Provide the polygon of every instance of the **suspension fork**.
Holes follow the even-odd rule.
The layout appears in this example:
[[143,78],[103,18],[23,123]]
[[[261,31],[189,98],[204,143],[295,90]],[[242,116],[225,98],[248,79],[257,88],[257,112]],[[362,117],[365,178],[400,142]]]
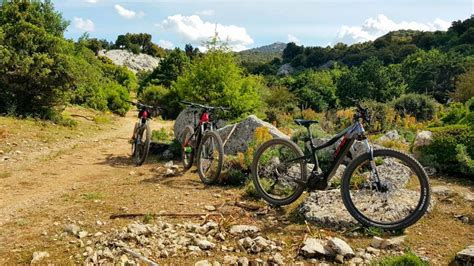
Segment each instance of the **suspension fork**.
[[369,161],[371,169],[371,175],[374,180],[374,182],[378,191],[382,190],[381,189],[381,183],[378,171],[376,165],[373,148],[370,144],[367,137],[365,137],[364,142],[369,154]]

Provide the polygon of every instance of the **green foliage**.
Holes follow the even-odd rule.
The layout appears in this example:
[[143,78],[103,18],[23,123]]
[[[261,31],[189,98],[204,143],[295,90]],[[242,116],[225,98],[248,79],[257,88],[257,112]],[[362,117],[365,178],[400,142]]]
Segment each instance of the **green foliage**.
[[433,96],[437,101],[445,103],[449,98],[449,94],[454,91],[455,79],[456,76],[464,72],[463,63],[464,58],[455,53],[443,53],[438,50],[434,49],[429,51],[425,51],[421,50],[407,57],[402,64],[402,71],[404,80],[408,83],[408,91],[416,93],[421,93]]
[[183,76],[178,77],[177,82],[173,84],[173,88],[177,93],[180,99],[204,103],[216,106],[226,106],[232,108],[228,113],[229,118],[238,118],[252,113],[256,113],[262,104],[260,93],[265,87],[262,78],[255,76],[243,76],[243,70],[236,64],[234,55],[221,48],[210,49],[204,56],[195,59],[189,68],[184,70]]
[[379,262],[378,261],[377,265],[386,266],[427,266],[430,264],[428,263],[423,261],[417,256],[413,253],[409,252],[402,255],[396,256],[390,256],[383,259]]
[[178,48],[176,48],[171,52],[162,60],[160,64],[150,75],[145,78],[141,84],[141,89],[140,87],[139,94],[146,87],[150,85],[162,85],[170,89],[172,83],[176,81],[180,75],[182,75],[187,68],[188,68],[190,64],[190,60],[186,53]]
[[361,100],[368,99],[383,102],[388,102],[401,95],[405,92],[406,86],[401,80],[400,66],[393,65],[389,67],[385,67],[379,59],[371,58],[362,63],[360,67],[354,67],[349,71],[340,76],[337,83],[337,95],[344,106],[350,106],[354,103],[350,99],[352,98]]
[[66,60],[62,52],[65,47],[65,43],[61,36],[67,24],[54,10],[50,1],[43,2],[15,1],[3,3],[0,9],[0,88],[0,113],[10,113],[37,116],[50,119],[66,102],[72,84],[68,82],[71,78],[66,69],[67,65]]
[[419,94],[406,94],[393,101],[393,105],[395,110],[397,111],[400,116],[404,117],[408,115],[413,116],[419,121],[425,121],[432,120],[435,115],[437,110],[436,106],[436,102],[431,98],[427,96]]
[[474,158],[474,125],[451,125],[446,127],[434,128],[432,129],[433,135],[433,140],[430,145],[420,148],[421,156],[422,154],[421,160],[424,164],[432,166],[443,172],[453,174],[463,174],[467,171],[462,169],[468,169],[472,162],[469,158]]
[[467,148],[465,145],[460,144],[456,146],[456,150],[457,154],[456,153],[456,158],[460,165],[460,171],[467,176],[474,176],[474,160],[472,156],[468,153]]
[[450,125],[457,124],[460,120],[464,118],[465,116],[469,111],[467,107],[464,104],[455,102],[456,103],[451,103],[448,107],[448,111],[441,119],[445,125]]
[[145,104],[155,106],[166,107],[166,110],[162,111],[164,113],[161,113],[162,117],[166,119],[169,118],[175,118],[179,112],[180,108],[178,98],[176,92],[161,85],[150,85],[144,88],[142,93],[139,96],[139,101]]
[[170,139],[170,135],[165,128],[161,128],[158,130],[153,130],[152,133],[152,141],[157,142],[169,142],[171,138]]
[[148,54],[152,56],[163,58],[166,54],[165,50],[152,42],[152,37],[150,34],[144,33],[132,34],[134,33],[126,33],[128,34],[118,36],[114,46],[114,48],[130,50],[129,51],[135,54],[139,54],[141,52]]
[[455,90],[452,95],[453,99],[460,102],[464,102],[472,98],[474,98],[474,68],[473,66],[470,70],[463,74],[458,77]]

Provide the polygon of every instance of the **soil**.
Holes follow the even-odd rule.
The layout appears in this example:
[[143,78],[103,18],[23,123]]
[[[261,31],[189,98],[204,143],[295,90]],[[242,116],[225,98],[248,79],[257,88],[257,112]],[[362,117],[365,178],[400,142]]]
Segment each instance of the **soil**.
[[[30,263],[34,251],[47,251],[51,255],[46,261],[58,264],[70,264],[77,263],[73,256],[85,252],[72,237],[62,235],[64,224],[75,223],[92,233],[100,231],[106,233],[131,223],[130,219],[108,219],[112,213],[206,213],[205,206],[212,205],[226,210],[225,220],[226,224],[255,224],[262,228],[266,235],[284,240],[287,245],[282,255],[294,258],[305,235],[329,236],[340,235],[353,247],[367,247],[373,237],[369,234],[349,235],[342,232],[306,224],[293,215],[294,205],[280,209],[270,209],[266,215],[256,215],[255,211],[246,210],[233,204],[237,201],[248,201],[243,195],[243,187],[219,186],[205,186],[193,170],[171,177],[166,177],[163,170],[165,161],[159,161],[157,156],[151,156],[143,166],[137,167],[132,164],[130,157],[130,145],[128,141],[133,129],[136,114],[132,112],[125,118],[114,118],[104,125],[96,125],[87,119],[81,122],[81,135],[75,130],[68,130],[65,135],[60,126],[46,127],[48,131],[61,131],[64,136],[51,140],[46,147],[37,145],[38,137],[36,125],[26,127],[16,132],[10,128],[4,129],[7,134],[0,134],[0,148],[7,147],[6,143],[19,142],[13,150],[21,150],[8,160],[0,162],[0,265]],[[434,211],[405,231],[407,247],[419,255],[427,257],[434,264],[447,264],[454,258],[455,253],[474,242],[474,225],[461,222],[455,215],[467,215],[474,219],[473,204],[460,197],[440,199]],[[436,178],[432,180],[432,184],[448,186],[458,191],[473,191],[473,183],[465,180]],[[186,218],[161,217],[157,219],[174,222],[191,221],[201,223],[203,218],[197,216]],[[157,262],[164,263],[196,262],[199,258],[180,257]],[[163,127],[171,131],[173,123],[168,121],[152,121],[152,129]],[[266,204],[260,201],[250,202],[261,207],[259,211],[267,209]],[[220,259],[226,254],[216,251],[213,258]],[[27,140],[29,144],[23,145],[22,140]]]

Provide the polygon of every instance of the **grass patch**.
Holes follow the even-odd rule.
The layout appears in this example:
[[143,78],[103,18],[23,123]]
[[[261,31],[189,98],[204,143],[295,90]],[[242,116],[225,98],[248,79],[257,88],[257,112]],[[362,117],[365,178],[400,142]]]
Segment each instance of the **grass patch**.
[[412,252],[408,252],[404,254],[399,256],[391,256],[383,258],[382,260],[375,264],[373,265],[390,266],[422,266],[429,265],[429,263],[425,262],[420,258],[413,253]]
[[254,199],[259,199],[261,198],[260,194],[256,189],[252,181],[250,179],[246,181],[243,190],[243,196],[246,197]]
[[161,128],[158,130],[153,130],[152,133],[152,141],[155,142],[168,142],[172,140],[172,136],[165,128]]
[[153,214],[149,213],[148,213],[146,214],[145,214],[142,221],[143,221],[143,223],[147,224],[151,223],[154,219],[154,218]]
[[103,195],[101,193],[97,192],[87,192],[89,193],[85,193],[81,195],[82,198],[86,200],[98,200],[103,199]]
[[110,118],[108,116],[102,115],[98,115],[94,117],[93,120],[96,124],[107,124],[111,122]]
[[9,172],[1,172],[0,175],[0,179],[4,179],[10,177],[11,175],[11,173]]
[[25,226],[29,223],[27,221],[23,219],[20,219],[15,222],[17,226]]

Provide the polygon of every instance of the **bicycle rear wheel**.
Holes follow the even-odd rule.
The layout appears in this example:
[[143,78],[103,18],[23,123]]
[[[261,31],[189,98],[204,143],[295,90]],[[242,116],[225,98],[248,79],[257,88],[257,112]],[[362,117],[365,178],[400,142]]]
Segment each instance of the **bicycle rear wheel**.
[[182,134],[181,140],[182,150],[182,155],[181,153],[182,159],[183,167],[185,171],[190,169],[192,167],[194,159],[194,155],[195,151],[194,149],[195,145],[195,141],[194,130],[191,126],[186,126]]
[[134,147],[132,148],[133,152],[133,159],[134,163],[138,166],[141,166],[145,161],[148,155],[151,141],[151,130],[148,124],[146,124],[146,125],[138,127],[134,142]]
[[374,150],[374,158],[372,162],[368,153],[360,155],[349,164],[343,175],[341,187],[341,191],[344,204],[352,216],[365,226],[373,226],[388,230],[400,230],[414,224],[425,214],[430,203],[430,190],[427,176],[422,166],[412,157],[401,152],[389,149]]
[[277,138],[266,142],[255,153],[251,168],[253,184],[263,199],[272,205],[280,206],[290,204],[300,197],[304,190],[303,184],[307,181],[307,172],[306,163],[303,157],[304,155],[300,148],[293,142],[289,140]]
[[221,138],[216,132],[210,131],[204,134],[201,141],[197,156],[198,170],[199,175],[203,183],[210,185],[215,183],[219,179],[220,175],[222,169],[224,157],[223,144]]

